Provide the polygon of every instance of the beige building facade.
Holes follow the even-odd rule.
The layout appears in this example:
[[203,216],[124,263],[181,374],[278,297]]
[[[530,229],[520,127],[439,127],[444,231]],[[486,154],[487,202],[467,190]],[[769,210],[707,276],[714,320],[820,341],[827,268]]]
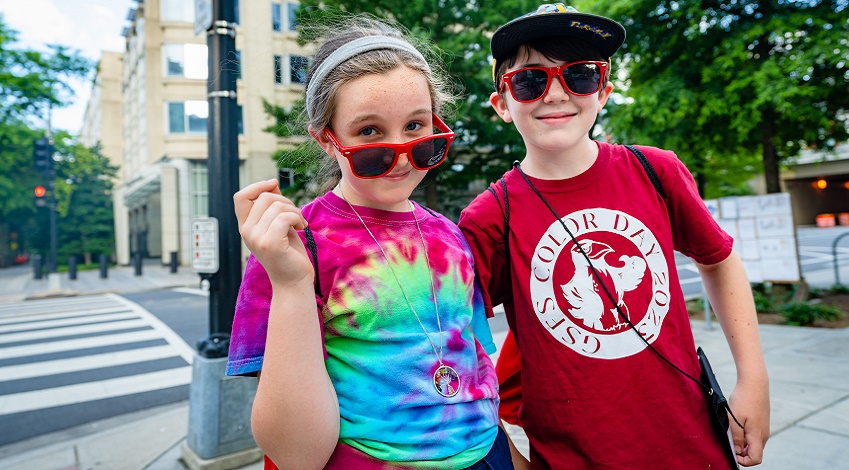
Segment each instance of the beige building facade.
[[[80,133],[80,142],[89,147],[99,145],[101,153],[114,165],[120,168],[123,166],[123,95],[122,91],[123,73],[123,53],[104,51],[98,64],[89,100],[87,104]],[[117,210],[124,202],[113,193],[114,221],[116,232],[127,232],[127,213]],[[126,239],[117,239],[115,248],[117,257],[128,257],[129,246]],[[123,171],[119,171],[114,185],[121,186]]]
[[[191,265],[191,219],[206,216],[208,211],[207,178],[207,122],[209,111],[207,99],[207,36],[194,34],[194,0],[147,0],[136,2],[128,12],[124,33],[126,44],[119,73],[121,101],[120,115],[109,118],[98,138],[104,147],[105,154],[122,168],[113,192],[116,233],[116,262],[128,265],[135,253],[169,262],[173,253],[182,267]],[[298,3],[290,0],[236,0],[236,54],[220,66],[237,71],[237,102],[239,106],[239,135],[240,185],[279,176],[277,166],[269,155],[287,143],[264,130],[275,123],[264,111],[263,100],[286,107],[302,96],[310,50],[296,43],[295,18]],[[100,107],[104,125],[107,121],[103,100],[98,104],[93,101],[88,105],[93,109]],[[105,153],[107,141],[112,153]]]

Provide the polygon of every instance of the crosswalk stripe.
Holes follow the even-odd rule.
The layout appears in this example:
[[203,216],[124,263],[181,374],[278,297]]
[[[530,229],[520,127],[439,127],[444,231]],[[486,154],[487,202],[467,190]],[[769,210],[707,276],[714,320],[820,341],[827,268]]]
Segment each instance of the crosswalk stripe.
[[92,355],[79,358],[62,359],[0,367],[0,382],[47,376],[129,364],[173,357],[179,357],[175,349],[168,345],[150,347]]
[[[0,306],[0,360],[14,359],[11,365],[0,366],[0,390],[6,387],[5,395],[0,395],[0,416],[72,405],[145,392],[152,392],[191,384],[191,365],[94,381],[12,393],[13,381],[35,379],[49,383],[52,376],[83,373],[97,369],[106,370],[111,367],[124,366],[131,370],[144,367],[142,363],[179,357],[189,364],[193,361],[195,350],[161,320],[136,303],[114,294],[100,295],[68,299],[51,299],[18,302],[12,305]],[[82,357],[62,358],[62,353],[109,346],[122,346],[127,349],[110,352],[98,352]],[[140,343],[159,339],[169,344],[150,346]],[[39,361],[37,356],[55,354],[57,358]],[[128,329],[138,329],[139,331],[120,332]]]
[[52,320],[59,320],[84,317],[95,315],[127,312],[126,308],[120,305],[116,305],[108,308],[97,308],[99,309],[87,308],[71,312],[64,312],[41,314],[25,314],[0,318],[0,325],[16,326],[20,324],[31,322],[38,322]]
[[172,369],[137,375],[86,383],[0,396],[0,416],[17,413],[80,403],[126,395],[158,390],[183,385],[188,385],[191,381],[191,366]]
[[67,337],[71,336],[121,330],[144,327],[149,327],[148,323],[140,319],[131,319],[133,320],[117,321],[75,326],[64,328],[45,329],[6,334],[0,337],[0,348],[4,345],[19,342],[35,340],[48,340],[54,338]]
[[78,310],[82,306],[88,309],[103,308],[107,308],[115,304],[110,299],[106,300],[102,298],[80,297],[78,298],[65,298],[68,300],[35,300],[19,302],[10,305],[8,304],[0,306],[0,317],[40,314],[45,313],[59,313]]
[[82,315],[50,320],[34,321],[0,327],[0,335],[19,331],[23,331],[70,326],[74,325],[130,319],[138,317],[134,313],[128,312],[110,313],[103,314],[89,313]]
[[115,294],[104,294],[109,297],[127,307],[145,321],[166,341],[179,352],[181,356],[187,363],[192,364],[195,353],[195,349],[189,345],[177,334],[169,327],[157,317],[136,303]]
[[34,344],[12,347],[0,348],[0,360],[30,356],[35,355],[71,351],[79,349],[99,347],[115,345],[123,345],[138,342],[158,339],[162,339],[162,335],[152,329],[143,331],[100,336],[39,344]]

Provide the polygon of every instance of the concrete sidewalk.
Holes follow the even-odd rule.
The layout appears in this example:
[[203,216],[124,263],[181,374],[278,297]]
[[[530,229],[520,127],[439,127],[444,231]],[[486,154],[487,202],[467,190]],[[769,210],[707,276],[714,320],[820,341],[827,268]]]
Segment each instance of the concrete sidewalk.
[[176,287],[199,287],[201,277],[186,267],[180,267],[176,273],[171,273],[169,267],[162,264],[158,259],[144,260],[140,276],[136,276],[133,266],[111,266],[107,271],[107,278],[101,279],[99,270],[78,271],[76,280],[70,280],[68,273],[44,274],[43,278],[38,280],[34,279],[32,267],[28,265],[0,270],[0,303],[18,301],[35,298],[54,297],[102,293],[125,293]]
[[[771,438],[766,448],[765,461],[759,468],[771,470],[809,469],[814,470],[849,469],[849,328],[837,330],[770,325],[761,325],[760,330],[771,383]],[[131,470],[184,470],[179,456],[186,440],[188,424],[188,402],[182,402],[96,422],[0,447],[0,470],[82,470],[86,469]],[[25,267],[0,271],[0,303],[41,297],[113,292],[125,293],[166,288],[198,286],[199,276],[185,267],[173,274],[156,260],[144,264],[142,276],[135,276],[132,267],[110,268],[107,279],[100,279],[98,271],[81,271],[76,281],[69,280],[66,273],[57,275],[52,281],[32,279],[32,270]],[[715,321],[712,328],[699,320],[692,323],[697,344],[705,349],[727,395],[736,381],[733,361],[722,333]],[[508,429],[519,448],[527,452],[527,441],[520,429],[512,427]],[[258,462],[240,468],[254,470],[262,469],[262,463]],[[497,346],[502,344],[505,332],[494,334]]]

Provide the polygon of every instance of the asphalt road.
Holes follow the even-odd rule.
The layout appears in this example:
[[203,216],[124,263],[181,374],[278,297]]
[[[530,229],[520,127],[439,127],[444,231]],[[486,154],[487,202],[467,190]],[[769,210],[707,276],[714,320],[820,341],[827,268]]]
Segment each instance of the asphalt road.
[[119,296],[112,294],[49,299],[10,303],[0,306],[0,353],[0,446],[119,415],[189,399],[192,357],[197,340],[207,335],[208,313],[206,297],[177,291],[161,290]]

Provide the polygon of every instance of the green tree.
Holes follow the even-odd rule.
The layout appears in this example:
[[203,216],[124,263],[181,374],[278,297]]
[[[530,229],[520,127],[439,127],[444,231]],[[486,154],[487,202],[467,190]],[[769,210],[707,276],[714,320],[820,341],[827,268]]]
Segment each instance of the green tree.
[[848,137],[844,111],[849,107],[849,25],[846,0],[707,1],[685,0],[599,0],[587,2],[589,10],[615,19],[624,24],[629,34],[625,44],[614,59],[624,100],[610,109],[605,118],[605,128],[618,140],[644,143],[674,149],[695,173],[702,193],[721,193],[723,184],[732,186],[753,173],[760,159],[769,192],[779,192],[779,166],[806,148],[830,150]]
[[[86,76],[91,68],[90,62],[71,49],[59,45],[48,46],[48,53],[14,47],[18,33],[8,27],[0,14],[0,198],[3,202],[0,206],[0,267],[8,265],[16,252],[25,252],[31,249],[44,251],[45,245],[38,234],[40,226],[39,212],[33,205],[33,188],[39,184],[49,186],[47,179],[36,172],[33,163],[33,141],[44,135],[44,129],[38,129],[38,123],[45,122],[50,108],[66,106],[74,95],[68,83],[69,78]],[[15,242],[20,247],[12,251],[10,237],[13,233],[17,235]]]
[[[469,200],[468,189],[470,182],[481,180],[492,181],[509,168],[510,163],[524,155],[524,147],[519,135],[512,125],[501,122],[489,106],[488,99],[492,91],[491,62],[489,50],[489,38],[496,28],[511,19],[538,7],[538,2],[515,0],[498,2],[497,8],[488,7],[474,1],[442,0],[426,0],[419,2],[392,0],[365,1],[315,0],[304,0],[300,2],[299,21],[303,24],[324,21],[335,16],[339,11],[371,14],[397,23],[410,30],[413,35],[435,43],[449,73],[462,95],[453,117],[445,120],[457,135],[448,162],[430,173],[424,189],[424,198],[428,206],[455,216]],[[278,119],[273,131],[285,137],[292,114],[288,111],[272,107],[271,115]],[[308,30],[301,30],[299,38],[303,41],[310,40]]]
[[111,190],[118,168],[110,164],[109,160],[100,153],[99,145],[94,148],[85,147],[67,134],[63,134],[57,138],[57,152],[63,159],[56,164],[57,182],[56,180],[59,239],[59,253],[64,259],[71,255],[83,255],[86,263],[92,262],[92,255],[101,254],[111,255],[114,250],[114,226]]
[[57,107],[66,106],[73,97],[73,91],[68,82],[69,77],[84,77],[91,71],[92,63],[75,51],[63,45],[47,45],[49,52],[45,53],[33,50],[11,47],[17,40],[17,32],[9,28],[0,13],[0,123],[18,120],[31,121],[33,117],[40,116],[44,120],[48,106]]

